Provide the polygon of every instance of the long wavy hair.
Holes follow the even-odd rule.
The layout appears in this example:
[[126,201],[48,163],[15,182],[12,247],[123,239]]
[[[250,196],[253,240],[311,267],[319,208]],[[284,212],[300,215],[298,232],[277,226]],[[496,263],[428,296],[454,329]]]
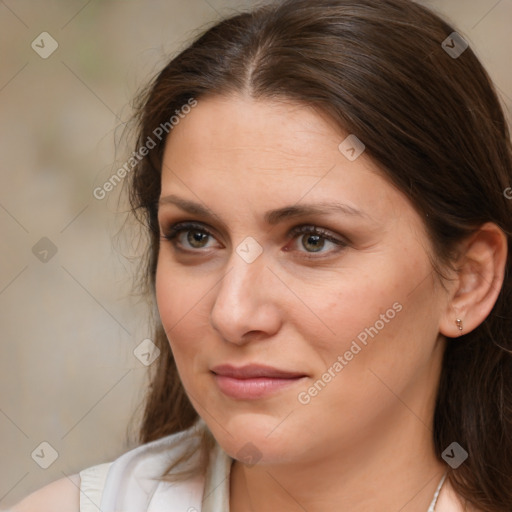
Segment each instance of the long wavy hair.
[[[506,197],[512,183],[512,153],[509,129],[493,83],[470,47],[464,50],[460,39],[453,40],[453,28],[430,10],[409,0],[286,0],[258,6],[251,12],[238,13],[208,28],[159,72],[136,101],[137,149],[148,144],[149,137],[155,144],[130,172],[129,190],[131,206],[149,236],[149,248],[143,274],[149,295],[153,295],[159,243],[157,204],[161,188],[162,155],[165,143],[179,119],[176,112],[207,96],[245,93],[256,99],[286,99],[313,106],[328,115],[346,132],[355,133],[366,145],[366,152],[380,167],[389,180],[405,194],[424,221],[435,252],[435,269],[453,263],[453,247],[487,221],[496,223],[506,234],[509,248],[512,230],[512,200]],[[434,415],[433,440],[438,457],[455,440],[469,452],[469,458],[457,469],[449,472],[449,480],[457,493],[478,509],[488,512],[510,512],[512,508],[512,381],[511,254],[509,250],[503,286],[493,310],[478,328],[458,338],[447,340]],[[152,368],[138,441],[145,443],[188,428],[199,418],[185,393],[162,324],[155,320],[154,342],[162,352]],[[212,438],[206,432],[203,446],[211,446]],[[460,55],[448,53],[449,48],[459,50]]]

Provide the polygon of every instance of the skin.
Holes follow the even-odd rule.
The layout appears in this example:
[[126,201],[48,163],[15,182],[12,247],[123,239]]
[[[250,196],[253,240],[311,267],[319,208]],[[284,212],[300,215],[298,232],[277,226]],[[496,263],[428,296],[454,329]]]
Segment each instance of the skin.
[[[157,303],[186,392],[223,449],[236,460],[246,443],[252,443],[253,465],[234,460],[230,478],[230,512],[349,510],[353,512],[384,510],[407,512],[426,511],[446,466],[435,458],[431,431],[435,397],[444,347],[449,340],[477,328],[490,313],[502,286],[507,254],[507,238],[495,224],[486,223],[460,244],[455,270],[444,269],[449,278],[442,284],[430,265],[431,250],[422,220],[405,196],[391,185],[365,153],[350,162],[337,148],[347,136],[325,116],[313,109],[287,102],[256,101],[246,96],[202,98],[194,110],[174,127],[164,155],[159,221],[163,236],[172,224],[187,219],[203,225],[213,236],[188,239],[185,231],[172,241],[162,236],[156,279]],[[227,362],[238,367],[250,363],[261,363],[305,375],[300,381],[260,400],[236,400],[223,394],[217,386],[210,368]],[[79,474],[54,482],[33,493],[11,508],[15,512],[79,511]],[[266,210],[336,200],[364,212],[362,216],[344,213],[310,214],[270,226],[263,221]],[[297,398],[326,374],[341,354],[347,364],[306,405]],[[465,507],[448,482],[444,485],[435,512],[475,511],[469,504]],[[341,248],[322,238],[313,243],[307,233],[286,237],[296,225],[315,225],[347,243]],[[185,212],[167,200],[170,194],[208,206],[214,213],[212,218]],[[235,251],[248,235],[254,238],[264,251],[250,264]],[[345,356],[354,339],[381,319],[377,332],[348,362]],[[395,303],[402,307],[391,320],[381,320]],[[462,318],[464,331],[459,331],[455,318]]]
[[[433,455],[431,423],[445,340],[440,331],[457,283],[443,289],[432,269],[424,224],[406,197],[385,179],[375,164],[364,154],[350,162],[337,148],[347,135],[317,111],[294,103],[256,101],[246,97],[213,97],[203,100],[173,131],[164,154],[159,222],[163,235],[176,222],[188,220],[200,223],[214,236],[193,239],[187,230],[171,241],[162,237],[156,277],[157,302],[184,387],[220,445],[233,458],[250,441],[262,456],[253,467],[234,461],[231,478],[231,502],[233,510],[322,510],[336,503],[348,510],[426,510],[445,467]],[[269,397],[251,401],[229,398],[220,391],[210,370],[216,364],[228,363],[238,366],[256,362],[307,375],[303,380]],[[298,402],[298,393],[311,387],[363,331],[397,302],[403,308],[306,406]],[[271,227],[263,221],[266,210],[321,201],[338,201],[364,212],[363,216],[334,213],[290,219]],[[318,225],[348,243],[341,250],[327,240],[319,252],[312,250],[306,234],[286,239],[294,225]],[[248,235],[256,239],[264,251],[253,263],[246,263],[235,250]],[[215,212],[213,217],[187,213],[165,199],[172,195],[199,203]],[[456,324],[453,310],[449,322]]]

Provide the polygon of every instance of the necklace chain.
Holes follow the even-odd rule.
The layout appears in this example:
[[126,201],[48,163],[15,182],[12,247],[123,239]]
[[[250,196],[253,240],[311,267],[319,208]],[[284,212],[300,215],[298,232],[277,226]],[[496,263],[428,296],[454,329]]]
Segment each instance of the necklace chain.
[[[437,503],[438,498],[448,473],[446,472],[445,472],[438,485],[434,494],[432,501],[429,506],[427,512],[435,512],[435,508]],[[246,488],[247,497],[249,501],[249,505],[252,512],[253,511],[252,504],[247,487],[247,483],[245,480],[245,475],[244,473],[245,490]]]
[[435,507],[442,487],[444,483],[448,473],[446,472],[445,472],[440,482],[439,483],[434,495],[433,499],[429,507],[427,512],[435,512]]

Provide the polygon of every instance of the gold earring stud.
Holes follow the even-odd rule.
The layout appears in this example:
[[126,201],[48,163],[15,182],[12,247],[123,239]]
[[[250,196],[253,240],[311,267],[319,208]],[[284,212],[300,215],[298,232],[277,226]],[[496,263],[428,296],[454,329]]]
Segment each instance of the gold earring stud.
[[459,330],[461,331],[463,330],[463,326],[462,321],[461,319],[456,319],[456,323]]

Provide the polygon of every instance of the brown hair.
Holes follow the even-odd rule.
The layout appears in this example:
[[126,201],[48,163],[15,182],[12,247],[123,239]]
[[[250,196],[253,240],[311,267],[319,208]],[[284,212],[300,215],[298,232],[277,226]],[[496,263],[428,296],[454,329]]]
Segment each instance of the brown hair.
[[[508,127],[492,82],[470,47],[454,59],[441,44],[455,30],[444,21],[425,8],[409,0],[285,0],[230,17],[212,27],[178,55],[158,74],[138,101],[138,147],[143,146],[159,127],[192,98],[198,101],[209,95],[228,95],[243,92],[256,99],[286,99],[312,106],[329,115],[344,131],[356,134],[388,179],[406,195],[425,221],[435,254],[435,263],[450,265],[455,245],[487,221],[496,223],[507,236],[509,248],[512,230],[512,203],[503,193],[512,184],[512,153]],[[512,511],[512,366],[511,267],[512,255],[509,250],[503,287],[491,313],[477,329],[447,343],[435,411],[433,440],[438,457],[455,440],[469,453],[469,458],[448,476],[456,491],[471,504],[484,511]],[[199,418],[182,387],[163,327],[158,322],[154,339],[161,351],[148,392],[139,441],[147,442],[190,427]],[[153,293],[159,243],[157,211],[165,136],[135,167],[130,182],[130,197],[133,210],[149,229],[150,248],[145,275]]]

